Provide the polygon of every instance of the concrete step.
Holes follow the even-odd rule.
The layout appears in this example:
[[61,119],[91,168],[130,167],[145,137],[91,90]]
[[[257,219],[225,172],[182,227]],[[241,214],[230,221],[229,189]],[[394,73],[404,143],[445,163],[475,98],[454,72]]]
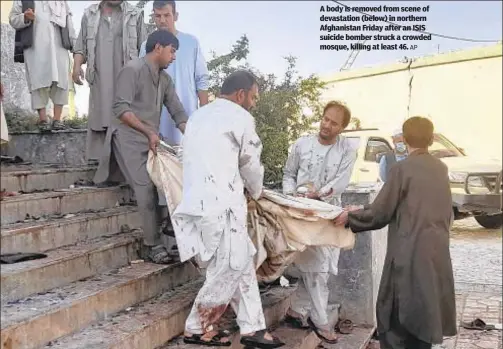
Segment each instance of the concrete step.
[[1,253],[30,252],[42,252],[82,242],[121,231],[121,227],[126,225],[130,228],[138,228],[140,216],[135,206],[123,206],[95,212],[74,214],[68,214],[59,219],[54,219],[33,221],[29,221],[25,223],[16,223],[8,225],[4,225],[1,230],[1,241],[0,245]]
[[120,234],[91,241],[87,241],[73,246],[65,247],[46,252],[47,258],[12,264],[1,264],[1,298],[2,304],[18,300],[37,293],[43,292],[66,285],[75,281],[84,279],[106,271],[126,265],[132,260],[138,259],[139,239],[139,233],[135,231],[131,233]]
[[375,330],[373,327],[354,327],[352,333],[346,335],[338,334],[338,343],[334,344],[328,344],[321,341],[312,330],[306,330],[294,329],[283,324],[273,331],[273,334],[279,337],[286,345],[282,348],[295,349],[364,349],[366,348]]
[[38,217],[46,215],[77,213],[82,211],[91,210],[100,210],[115,207],[119,203],[129,201],[130,195],[130,191],[127,185],[107,188],[81,188],[61,190],[30,194],[24,194],[5,198],[1,201],[0,205],[2,224],[9,224],[25,220],[27,216]]
[[38,166],[34,167],[30,166],[2,166],[0,181],[1,182],[0,189],[12,192],[29,192],[37,190],[52,190],[69,188],[71,185],[80,180],[92,180],[96,169],[94,166],[71,167],[55,166]]
[[[119,313],[107,320],[94,325],[80,332],[53,342],[44,349],[80,349],[84,348],[103,349],[153,349],[165,344],[166,342],[183,333],[185,321],[190,311],[194,299],[203,282],[196,281],[182,286],[155,299],[148,301],[129,311]],[[289,288],[275,288],[270,294],[263,297],[263,303],[267,324],[273,324],[279,322],[283,317],[289,305],[289,299],[293,290]],[[176,340],[169,344],[165,348],[177,347]],[[190,346],[191,349],[196,349],[198,346]]]
[[182,263],[166,266],[147,263],[140,263],[109,272],[104,273],[83,281],[78,281],[64,287],[8,304],[2,306],[1,313],[1,348],[33,349],[46,344],[53,340],[80,330],[94,322],[106,319],[117,312],[144,301],[198,278],[200,274],[191,263]]

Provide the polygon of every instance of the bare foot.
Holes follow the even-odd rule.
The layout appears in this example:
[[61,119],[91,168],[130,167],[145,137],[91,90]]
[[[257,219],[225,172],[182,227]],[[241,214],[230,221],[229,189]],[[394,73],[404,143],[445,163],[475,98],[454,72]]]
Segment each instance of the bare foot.
[[338,339],[337,335],[332,331],[324,329],[318,329],[318,332],[324,337],[330,341],[334,341]]

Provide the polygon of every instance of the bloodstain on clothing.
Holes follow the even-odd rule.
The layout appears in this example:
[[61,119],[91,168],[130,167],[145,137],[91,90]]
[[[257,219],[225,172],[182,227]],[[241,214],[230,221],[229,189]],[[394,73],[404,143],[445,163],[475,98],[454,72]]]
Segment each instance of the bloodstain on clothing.
[[203,328],[206,333],[209,327],[218,322],[219,320],[225,312],[227,308],[226,304],[213,307],[205,307],[200,303],[197,308],[201,323],[201,327]]

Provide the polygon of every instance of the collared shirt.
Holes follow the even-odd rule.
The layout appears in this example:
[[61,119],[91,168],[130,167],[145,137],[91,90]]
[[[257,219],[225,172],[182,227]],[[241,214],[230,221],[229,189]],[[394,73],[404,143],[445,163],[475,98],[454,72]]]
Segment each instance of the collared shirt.
[[127,112],[133,112],[139,120],[150,127],[157,132],[159,127],[161,110],[162,103],[169,110],[177,125],[187,121],[188,118],[181,103],[178,98],[172,81],[168,74],[156,67],[145,58],[139,58],[129,62],[120,72],[116,84],[117,88],[113,106],[113,115],[118,118]]
[[[331,145],[321,145],[318,139],[318,135],[308,135],[310,136],[301,137],[293,146],[284,168],[283,185],[283,192],[286,194],[295,194],[299,186],[312,186],[312,189],[323,195],[322,200],[340,206],[340,198],[342,193],[348,186],[356,159],[356,150],[349,140],[342,136],[338,136],[336,142]],[[332,189],[332,194],[324,196],[330,192]]]
[[[262,143],[256,132],[255,121],[250,113],[234,102],[221,98],[217,99],[197,110],[189,119],[183,141],[183,196],[172,217],[181,259],[185,260],[199,253],[202,261],[208,261],[218,248],[229,251],[230,265],[235,271],[242,267],[256,251],[246,229],[247,213],[247,202],[244,192],[245,188],[250,196],[256,199],[260,196],[263,187],[264,169],[260,162]],[[226,254],[222,250],[222,257]]]
[[[170,64],[166,71],[173,80],[178,95],[189,116],[198,108],[198,91],[206,91],[209,87],[209,75],[204,55],[197,38],[190,34],[178,31],[176,36],[179,41],[179,48],[176,54],[176,60]],[[142,43],[140,51],[140,57],[144,57],[146,53],[145,47],[146,41]]]

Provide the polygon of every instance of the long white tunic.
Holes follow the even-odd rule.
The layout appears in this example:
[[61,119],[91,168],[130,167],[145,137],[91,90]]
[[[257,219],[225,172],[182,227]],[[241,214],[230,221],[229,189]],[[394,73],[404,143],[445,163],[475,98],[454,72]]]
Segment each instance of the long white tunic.
[[[60,29],[51,20],[51,11],[47,1],[35,1],[35,7],[34,11],[35,15],[33,35],[33,47],[24,50],[24,54],[27,82],[30,91],[49,87],[56,81],[58,87],[65,90],[69,90],[69,75],[68,71],[69,63],[69,53],[62,45]],[[20,0],[15,0],[9,17],[10,24],[15,29],[21,29],[29,26],[24,21],[24,15],[22,12],[22,5]],[[68,22],[69,26],[70,39],[74,42],[76,36],[71,17]],[[65,0],[66,12],[71,15],[68,5]]]
[[[283,192],[290,195],[295,194],[298,187],[303,186],[310,186],[321,195],[323,201],[340,206],[341,202],[341,195],[348,186],[356,159],[356,150],[351,142],[343,136],[339,136],[333,145],[322,145],[318,140],[318,135],[310,135],[301,138],[293,145],[284,169],[283,186]],[[299,255],[295,263],[302,272],[330,272],[336,275],[340,249],[322,246],[320,247],[310,247]],[[322,196],[329,193],[330,195]]]
[[[262,191],[264,170],[260,162],[262,144],[255,130],[254,120],[249,112],[229,100],[218,98],[213,102],[195,111],[188,121],[183,141],[183,197],[173,216],[173,223],[181,259],[186,260],[199,254],[202,261],[209,261],[219,246],[229,248],[230,267],[236,271],[244,268],[256,251],[246,229],[247,215],[247,202],[244,194],[245,188],[252,198],[258,198]],[[233,221],[231,230],[225,229],[229,218]]]

